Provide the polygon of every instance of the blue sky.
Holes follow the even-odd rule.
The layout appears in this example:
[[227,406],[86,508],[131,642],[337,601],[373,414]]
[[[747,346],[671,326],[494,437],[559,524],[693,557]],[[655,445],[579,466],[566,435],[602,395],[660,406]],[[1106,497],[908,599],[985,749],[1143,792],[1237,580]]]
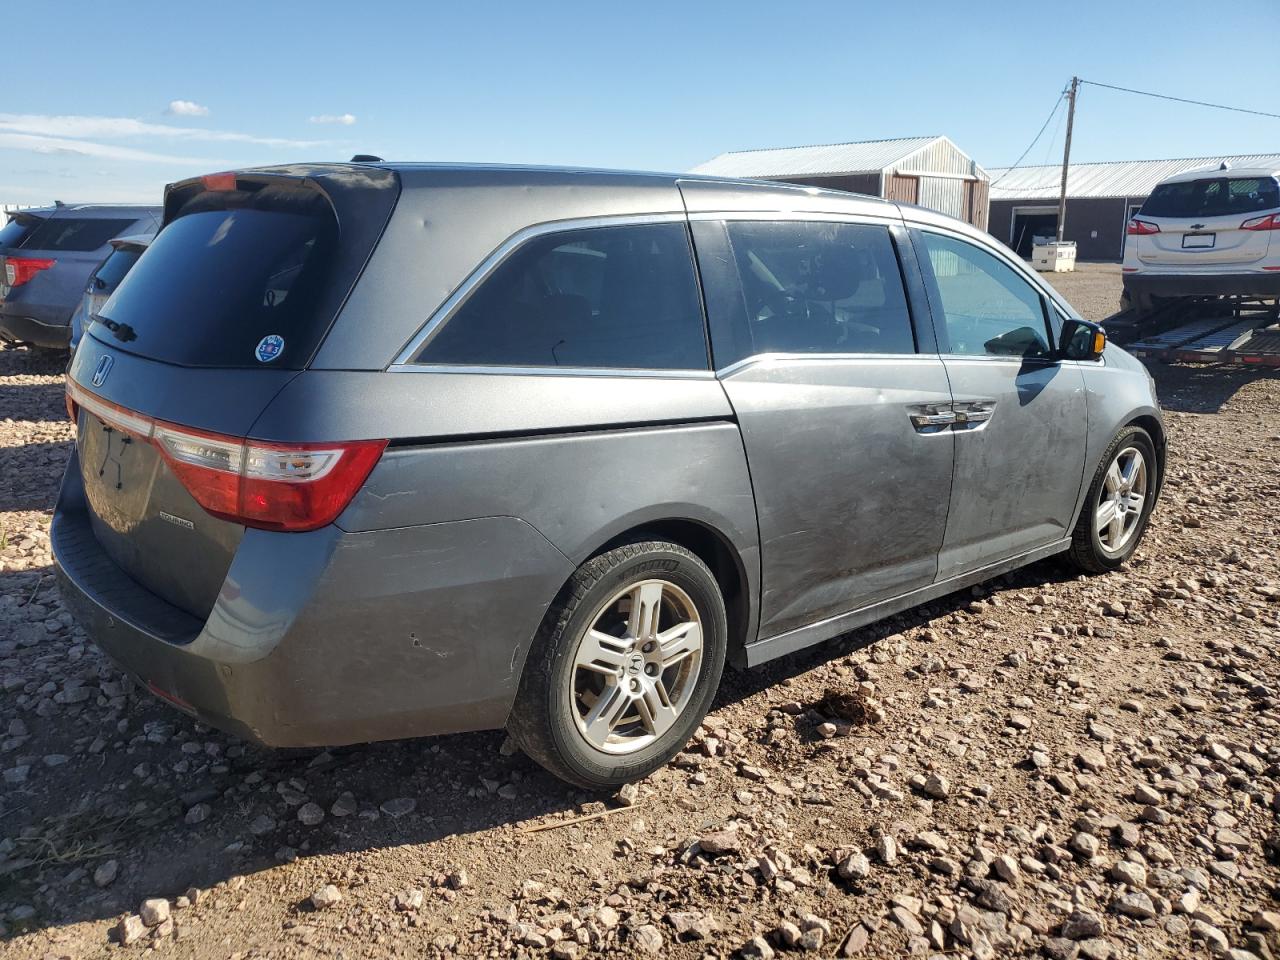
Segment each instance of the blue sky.
[[[0,203],[156,199],[167,181],[227,167],[372,153],[391,159],[526,162],[683,170],[726,150],[945,133],[987,168],[1012,163],[1030,142],[1071,75],[1124,86],[1278,112],[1275,38],[1280,36],[1280,1],[1242,0],[1225,5],[1183,2],[958,3],[763,2],[528,3],[258,2],[89,4],[11,3],[3,19],[3,96],[0,100]],[[1080,100],[1073,157],[1081,161],[1280,151],[1280,120],[1202,109],[1086,87]],[[1057,162],[1061,156],[1061,123],[1049,130],[1024,163]]]

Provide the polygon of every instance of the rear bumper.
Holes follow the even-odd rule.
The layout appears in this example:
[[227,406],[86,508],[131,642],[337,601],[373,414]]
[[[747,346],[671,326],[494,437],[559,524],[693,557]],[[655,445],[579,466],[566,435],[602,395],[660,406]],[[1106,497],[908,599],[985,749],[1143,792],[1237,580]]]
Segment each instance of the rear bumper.
[[529,525],[515,518],[491,518],[354,534],[332,527],[302,535],[247,530],[210,616],[204,623],[146,591],[115,566],[93,538],[76,456],[72,456],[55,512],[51,535],[63,598],[94,641],[122,668],[170,702],[206,722],[252,742],[275,747],[326,746],[500,727],[507,721],[527,649],[548,604],[572,571],[571,563]]
[[1130,273],[1123,276],[1124,289],[1132,296],[1188,297],[1193,296],[1236,296],[1269,298],[1280,297],[1280,272],[1258,272],[1232,274],[1160,273]]
[[68,323],[51,323],[20,313],[0,309],[0,338],[9,342],[26,344],[49,349],[68,349],[71,333]]

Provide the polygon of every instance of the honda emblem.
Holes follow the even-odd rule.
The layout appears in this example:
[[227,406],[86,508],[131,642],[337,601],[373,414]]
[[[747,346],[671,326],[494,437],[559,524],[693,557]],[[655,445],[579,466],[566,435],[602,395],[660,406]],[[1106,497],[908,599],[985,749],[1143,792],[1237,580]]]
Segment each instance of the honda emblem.
[[105,355],[99,360],[92,377],[92,384],[95,388],[101,386],[107,377],[113,365],[113,357],[109,355]]

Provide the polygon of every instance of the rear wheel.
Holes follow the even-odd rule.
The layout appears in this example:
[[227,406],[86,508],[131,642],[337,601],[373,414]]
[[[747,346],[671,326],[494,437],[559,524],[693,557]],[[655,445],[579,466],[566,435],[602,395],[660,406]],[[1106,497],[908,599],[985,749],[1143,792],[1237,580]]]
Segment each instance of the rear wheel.
[[1158,468],[1154,446],[1148,433],[1140,427],[1130,426],[1121,430],[1109,446],[1094,477],[1085,503],[1073,534],[1070,555],[1074,563],[1086,572],[1099,573],[1117,569],[1131,556],[1144,534],[1155,500],[1158,478]]
[[549,610],[531,650],[507,729],[527,754],[563,780],[589,788],[611,788],[645,776],[672,759],[707,713],[721,676],[727,642],[727,623],[723,599],[714,576],[697,556],[681,546],[660,540],[627,544],[599,555],[581,566]]

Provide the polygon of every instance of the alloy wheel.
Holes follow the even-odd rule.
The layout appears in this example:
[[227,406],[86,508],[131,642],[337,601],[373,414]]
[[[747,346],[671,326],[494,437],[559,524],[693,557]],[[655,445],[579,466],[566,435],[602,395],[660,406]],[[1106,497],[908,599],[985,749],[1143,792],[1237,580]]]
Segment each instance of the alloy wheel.
[[651,578],[618,590],[598,611],[575,649],[571,675],[573,712],[578,731],[593,748],[609,754],[627,754],[643,749],[671,728],[694,695],[703,653],[702,618],[687,592],[669,581]]
[[1149,483],[1146,458],[1141,450],[1134,446],[1126,446],[1115,456],[1107,470],[1094,515],[1094,526],[1103,549],[1109,554],[1118,554],[1130,543],[1139,527],[1147,500]]

